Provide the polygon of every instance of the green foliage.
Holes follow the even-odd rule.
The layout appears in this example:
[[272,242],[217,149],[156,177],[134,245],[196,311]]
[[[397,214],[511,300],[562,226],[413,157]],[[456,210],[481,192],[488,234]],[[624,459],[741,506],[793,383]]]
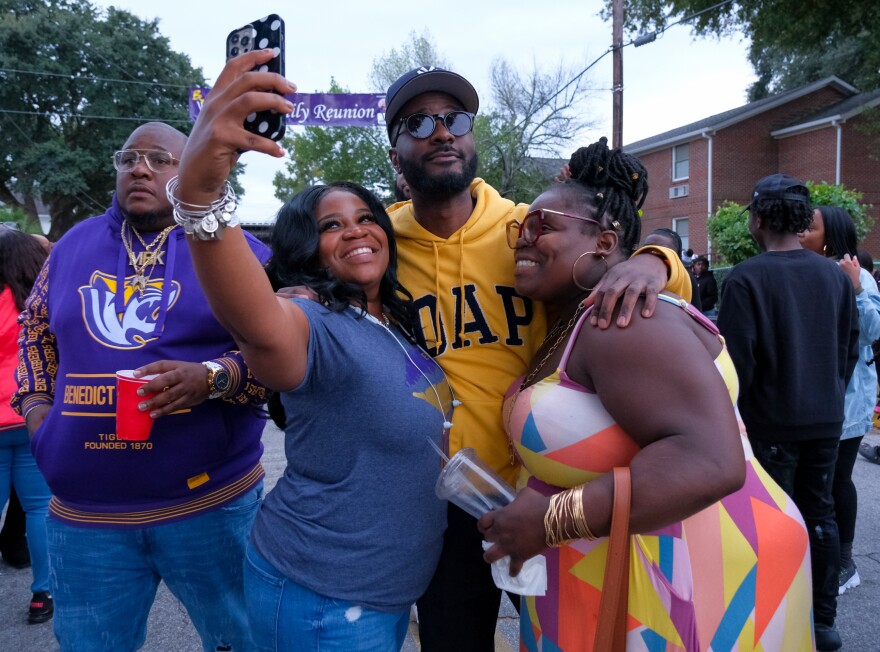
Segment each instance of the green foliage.
[[511,120],[494,111],[487,114],[477,116],[474,129],[476,147],[479,160],[478,174],[501,194],[516,203],[530,203],[547,188],[548,183],[535,161],[522,153],[522,133]]
[[839,76],[861,89],[870,89],[877,85],[880,80],[869,74],[865,76],[863,69],[865,56],[863,43],[857,37],[842,37],[831,42],[818,44],[815,49],[797,52],[792,52],[784,46],[768,46],[756,56],[753,51],[750,56],[757,79],[749,88],[748,97],[749,101],[759,100],[779,92],[804,86],[815,81],[832,76]]
[[35,233],[42,234],[39,223],[31,221],[23,209],[17,206],[12,206],[0,205],[0,223],[14,223],[21,231],[29,233]]
[[[388,146],[387,136],[384,129],[359,127],[306,127],[300,130],[288,129],[288,135],[281,141],[290,157],[283,171],[276,173],[274,180],[275,196],[284,202],[292,195],[311,185],[336,181],[353,181],[366,187],[383,199],[390,199],[395,179],[387,154]],[[335,80],[331,80],[330,93],[349,92],[337,84]]]
[[110,159],[112,152],[120,147],[138,124],[151,120],[163,121],[189,132],[187,86],[205,84],[201,71],[192,67],[189,58],[172,50],[168,40],[159,33],[157,20],[145,21],[127,12],[112,8],[102,12],[86,0],[49,0],[42,2],[0,0],[0,106],[4,111],[0,113],[0,201],[23,208],[34,221],[33,197],[41,197],[52,217],[51,239],[55,240],[76,222],[106,209],[115,186],[115,175]]
[[805,182],[810,191],[811,201],[814,206],[836,206],[846,209],[853,219],[858,240],[862,241],[873,226],[874,220],[868,213],[870,205],[861,204],[862,193],[857,191],[847,189],[842,185],[823,183]]
[[707,221],[707,230],[711,240],[714,258],[712,266],[727,265],[734,265],[759,253],[758,248],[748,229],[748,214],[743,212],[744,206],[731,201],[725,201]]
[[[694,32],[700,36],[744,33],[751,41],[749,58],[759,78],[751,90],[753,100],[819,79],[830,71],[865,91],[880,86],[880,41],[877,37],[876,27],[880,22],[880,4],[875,0],[837,0],[833,2],[803,2],[799,0],[738,0],[694,17],[690,23]],[[704,0],[628,0],[626,10],[626,26],[633,34],[660,29],[715,4]],[[606,0],[606,15],[610,10],[611,0]]]

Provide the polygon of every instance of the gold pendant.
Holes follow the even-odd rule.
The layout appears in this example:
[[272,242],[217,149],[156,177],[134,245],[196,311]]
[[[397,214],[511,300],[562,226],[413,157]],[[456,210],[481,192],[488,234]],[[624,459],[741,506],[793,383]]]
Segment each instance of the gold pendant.
[[137,254],[137,259],[138,265],[145,268],[156,264],[156,252],[146,251]]

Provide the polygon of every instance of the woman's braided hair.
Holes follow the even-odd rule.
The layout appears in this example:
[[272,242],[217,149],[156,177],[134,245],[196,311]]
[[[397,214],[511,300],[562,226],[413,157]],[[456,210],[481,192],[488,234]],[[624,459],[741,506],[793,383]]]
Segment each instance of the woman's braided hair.
[[[569,164],[571,178],[565,183],[586,189],[589,203],[595,208],[595,219],[603,224],[611,223],[620,234],[621,251],[628,256],[633,252],[640,239],[641,221],[638,212],[645,200],[648,190],[647,170],[639,159],[616,148],[612,150],[607,147],[607,138],[603,137],[597,142],[579,149],[572,155]],[[607,213],[608,219],[602,220]],[[612,223],[617,222],[619,227]]]

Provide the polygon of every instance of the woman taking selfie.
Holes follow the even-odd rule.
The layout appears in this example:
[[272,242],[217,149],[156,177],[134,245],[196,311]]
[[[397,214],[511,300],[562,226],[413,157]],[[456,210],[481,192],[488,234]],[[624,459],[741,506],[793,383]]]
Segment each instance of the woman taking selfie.
[[255,522],[245,562],[245,592],[253,640],[258,650],[398,650],[404,640],[411,605],[427,587],[440,553],[447,506],[433,494],[440,461],[427,440],[439,445],[451,412],[452,395],[441,370],[413,341],[410,302],[396,275],[396,250],[390,220],[378,200],[362,187],[347,182],[309,188],[292,197],[279,212],[273,236],[270,272],[281,285],[310,287],[317,300],[276,298],[265,272],[247,246],[240,228],[224,228],[235,200],[225,182],[241,150],[256,149],[279,156],[279,145],[246,132],[241,123],[255,108],[290,111],[282,97],[255,91],[272,87],[287,93],[293,88],[277,74],[248,72],[268,58],[266,52],[253,52],[229,61],[205,104],[181,159],[179,179],[168,184],[177,217],[186,229],[196,271],[217,319],[231,332],[256,378],[279,393],[286,412],[285,436],[286,470],[265,500]]
[[681,649],[812,650],[810,571],[807,532],[794,504],[754,461],[734,408],[738,388],[735,372],[716,328],[692,307],[664,294],[652,319],[636,315],[628,328],[602,330],[590,325],[581,303],[602,276],[630,255],[640,236],[639,209],[647,191],[646,170],[635,157],[607,148],[605,138],[571,156],[571,180],[555,185],[535,200],[522,224],[513,223],[509,232],[517,264],[517,292],[546,304],[558,318],[523,379],[512,387],[505,404],[504,422],[524,468],[524,487],[513,504],[484,516],[479,523],[487,540],[496,544],[485,553],[488,562],[510,554],[512,573],[537,553],[545,556],[549,586],[545,597],[524,597],[521,610],[522,649],[592,650],[597,624],[613,505],[612,467],[629,466],[632,481],[626,634],[626,650]]

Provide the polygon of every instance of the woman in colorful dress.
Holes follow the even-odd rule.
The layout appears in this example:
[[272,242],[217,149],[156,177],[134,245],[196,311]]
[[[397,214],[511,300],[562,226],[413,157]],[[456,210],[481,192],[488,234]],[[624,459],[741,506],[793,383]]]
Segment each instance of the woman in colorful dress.
[[636,315],[628,328],[599,330],[583,310],[581,302],[608,269],[627,258],[640,238],[639,209],[647,192],[646,170],[636,158],[608,148],[604,139],[575,153],[570,162],[572,178],[540,195],[521,224],[512,224],[509,232],[517,263],[517,292],[546,304],[558,317],[524,379],[510,388],[504,414],[509,436],[523,463],[522,489],[513,504],[484,516],[479,524],[487,540],[496,544],[486,552],[487,562],[511,555],[511,573],[517,573],[524,560],[541,553],[546,558],[549,587],[545,596],[524,598],[521,610],[521,646],[522,650],[592,651],[603,581],[613,502],[612,468],[628,465],[632,476],[627,650],[665,651],[732,650],[812,650],[811,581],[807,532],[796,506],[755,461],[734,408],[738,389],[734,368],[716,328],[697,311],[676,297],[663,295],[651,320]]

